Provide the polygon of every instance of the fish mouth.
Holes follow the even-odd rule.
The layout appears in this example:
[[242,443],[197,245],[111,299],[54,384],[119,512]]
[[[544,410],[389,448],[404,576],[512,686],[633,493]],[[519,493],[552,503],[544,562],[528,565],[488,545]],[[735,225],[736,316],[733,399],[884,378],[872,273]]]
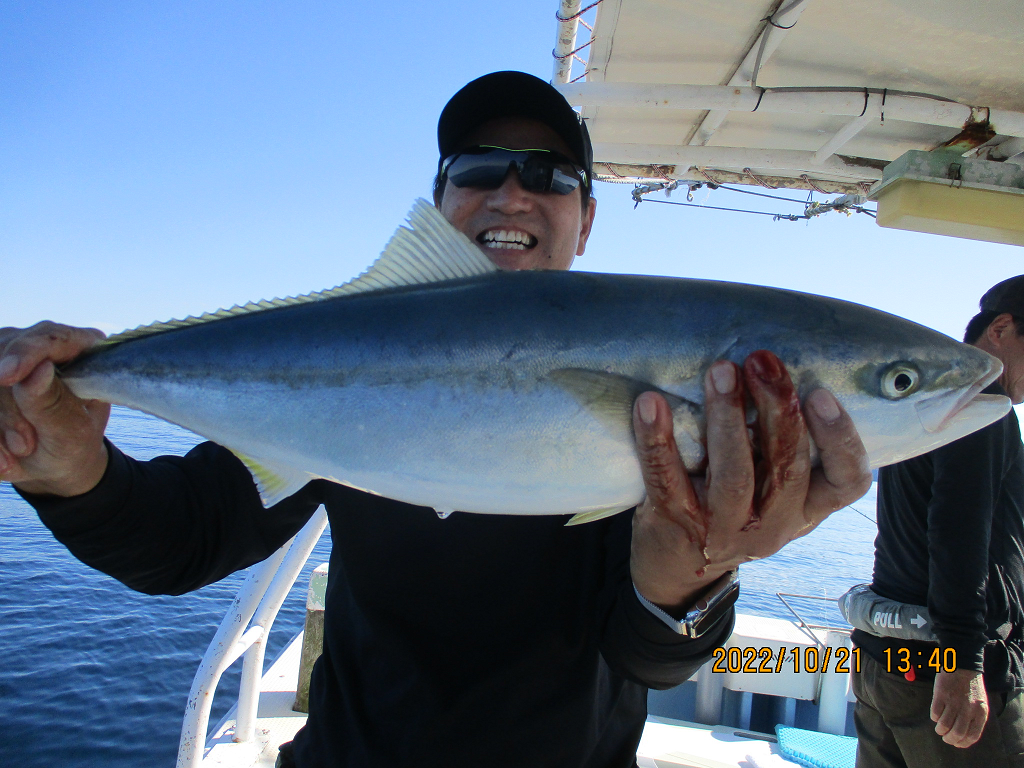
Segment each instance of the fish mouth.
[[[915,405],[915,409],[922,426],[926,432],[935,433],[948,430],[956,421],[956,426],[961,427],[968,423],[979,424],[964,433],[965,435],[994,421],[1007,413],[1010,406],[1008,398],[1001,395],[981,395],[982,391],[998,378],[1002,371],[1003,366],[1000,360],[986,353],[988,368],[976,382],[963,391],[954,391],[927,399]],[[984,419],[988,419],[983,423],[978,423]]]

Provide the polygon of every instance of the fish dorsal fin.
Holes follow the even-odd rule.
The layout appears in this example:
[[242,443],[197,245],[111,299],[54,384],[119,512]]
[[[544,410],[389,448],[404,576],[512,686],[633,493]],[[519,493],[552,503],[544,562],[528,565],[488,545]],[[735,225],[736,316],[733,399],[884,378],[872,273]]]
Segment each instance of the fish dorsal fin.
[[402,286],[433,283],[496,272],[497,268],[469,238],[449,223],[435,207],[425,200],[417,199],[407,217],[409,226],[400,226],[376,261],[362,274],[345,284],[329,289],[298,296],[259,301],[189,317],[145,325],[110,336],[100,344],[109,345],[148,335],[252,313],[343,296]]
[[333,290],[332,295],[345,295],[402,286],[433,283],[495,272],[499,270],[468,237],[449,223],[436,208],[423,199],[418,199],[407,217],[410,227],[398,227],[379,258],[361,275],[348,283]]

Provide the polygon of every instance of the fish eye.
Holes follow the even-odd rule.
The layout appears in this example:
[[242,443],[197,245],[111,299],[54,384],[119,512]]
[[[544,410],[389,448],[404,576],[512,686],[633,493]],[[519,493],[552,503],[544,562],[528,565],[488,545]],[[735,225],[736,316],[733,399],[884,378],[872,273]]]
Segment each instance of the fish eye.
[[896,363],[884,371],[881,376],[881,394],[888,399],[899,399],[910,395],[918,389],[921,377],[919,371],[914,367],[906,363]]

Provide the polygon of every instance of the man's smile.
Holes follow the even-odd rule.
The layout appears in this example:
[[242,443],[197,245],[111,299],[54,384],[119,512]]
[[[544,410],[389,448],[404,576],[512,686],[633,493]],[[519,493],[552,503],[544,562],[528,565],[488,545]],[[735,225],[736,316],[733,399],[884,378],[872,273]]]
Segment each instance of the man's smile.
[[477,242],[486,248],[500,249],[527,250],[537,246],[538,239],[533,235],[525,231],[516,229],[489,229],[480,233],[477,237]]

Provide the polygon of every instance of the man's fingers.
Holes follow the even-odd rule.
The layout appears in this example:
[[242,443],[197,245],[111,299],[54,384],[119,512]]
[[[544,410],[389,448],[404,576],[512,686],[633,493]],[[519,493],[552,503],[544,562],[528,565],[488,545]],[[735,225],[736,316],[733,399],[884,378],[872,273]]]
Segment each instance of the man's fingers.
[[80,420],[85,413],[84,402],[75,397],[56,376],[53,363],[47,360],[40,363],[19,383],[12,388],[15,404],[28,422],[43,430],[51,426],[62,427]]
[[960,748],[966,748],[972,746],[981,738],[987,718],[976,715],[969,720],[963,734],[958,740],[951,743]]
[[647,496],[634,515],[630,562],[630,572],[635,586],[646,598],[663,607],[677,607],[689,601],[708,581],[703,553],[707,535],[707,522],[676,446],[671,410],[662,395],[645,391],[634,403],[633,423],[637,449]]
[[10,386],[21,381],[34,371],[42,361],[49,360],[58,364],[70,361],[105,337],[99,329],[79,328],[48,322],[44,322],[16,334],[5,333],[0,340],[0,386]]
[[755,481],[753,459],[745,417],[744,389],[738,366],[728,361],[718,361],[710,367],[704,383],[707,426],[708,481],[708,508],[714,511],[716,521],[729,530],[739,529],[750,519]]
[[967,707],[958,708],[950,703],[937,702],[933,700],[932,705],[931,718],[936,722],[935,729],[936,734],[942,737],[943,741],[954,746],[961,746],[961,742],[965,740],[969,730],[970,720],[969,711]]
[[934,731],[942,737],[944,741],[951,742],[947,738],[950,734],[956,722],[957,712],[954,707],[940,704],[938,713],[935,712],[935,703],[933,700],[932,713],[932,718],[936,723]]
[[10,388],[0,387],[0,463],[4,463],[5,457],[9,462],[13,457],[26,456],[34,450],[36,438],[35,432],[31,425],[24,419],[14,399],[13,393]]
[[970,747],[979,740],[983,732],[986,719],[971,708],[960,711],[955,718],[950,714],[954,709],[948,706],[935,727],[935,732],[942,737],[944,742],[961,749]]
[[945,742],[959,748],[969,747],[981,738],[988,715],[988,701],[982,674],[968,670],[958,670],[951,673],[940,672],[935,679],[930,714],[931,719],[936,722],[935,731]]
[[40,396],[52,386],[54,370],[52,363],[60,363],[73,359],[105,336],[97,329],[77,328],[43,321],[29,329],[0,328],[0,471],[7,480],[18,459],[30,456],[37,448],[38,436],[31,419],[27,418],[12,389],[17,384],[24,401],[34,405]]
[[[51,361],[42,361],[12,389],[16,402],[23,412],[30,413],[37,411],[41,403],[48,394],[50,401],[56,400],[58,393],[54,391],[55,375],[55,367]],[[51,401],[42,405],[52,405]],[[30,410],[25,410],[26,406],[30,406]]]
[[111,407],[105,403],[81,400],[57,377],[55,365],[72,360],[104,337],[100,331],[43,322],[29,329],[0,328],[0,480],[15,483],[19,489],[31,493],[73,496],[89,491],[101,480],[109,459],[102,436]]
[[5,448],[5,447],[0,440],[0,482],[6,479],[5,475],[13,469],[15,465],[15,459]]
[[852,421],[832,394],[820,388],[807,397],[805,412],[808,429],[819,451],[821,467],[812,472],[807,498],[806,511],[809,523],[815,526],[833,512],[861,498],[870,488],[872,479],[866,451]]
[[102,436],[110,410],[109,404],[96,401],[84,401],[75,396],[57,376],[52,362],[46,359],[10,389],[18,410],[35,431],[36,439],[31,454],[20,458],[2,474],[3,479],[16,484],[19,489],[27,492],[73,496],[92,490],[102,477],[107,465],[108,457]]
[[643,392],[634,403],[633,423],[642,475],[650,504],[658,514],[669,517],[690,529],[693,522],[701,524],[700,508],[680,456],[674,436],[671,410],[664,398],[654,392]]

